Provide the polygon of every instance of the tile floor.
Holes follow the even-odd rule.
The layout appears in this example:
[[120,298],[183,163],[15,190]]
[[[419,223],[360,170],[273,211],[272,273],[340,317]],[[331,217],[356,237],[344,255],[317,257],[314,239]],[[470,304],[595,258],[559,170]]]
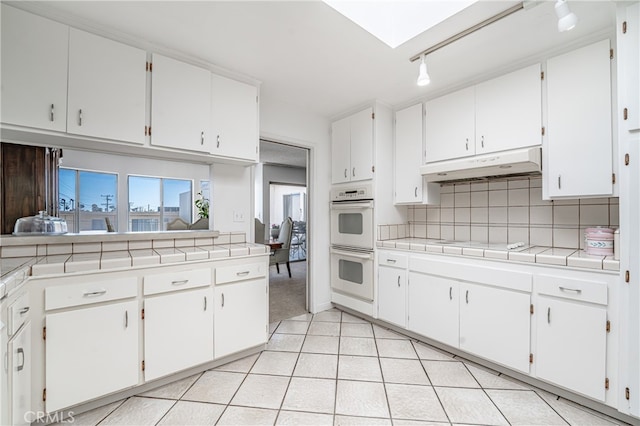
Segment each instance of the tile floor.
[[315,315],[308,314],[271,324],[271,337],[265,351],[119,402],[76,416],[73,425],[402,425],[568,425],[611,425],[620,423],[613,419],[491,371],[333,308]]

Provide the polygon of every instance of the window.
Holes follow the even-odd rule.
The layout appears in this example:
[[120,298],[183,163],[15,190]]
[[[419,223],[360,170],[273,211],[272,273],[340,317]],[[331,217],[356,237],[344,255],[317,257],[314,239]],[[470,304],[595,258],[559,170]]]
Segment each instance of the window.
[[117,175],[112,173],[92,172],[73,169],[59,168],[59,197],[58,197],[60,217],[66,220],[69,230],[73,232],[79,232],[95,230],[107,230],[107,219],[116,231],[117,229]]
[[129,192],[129,230],[134,232],[145,231],[158,231],[167,229],[167,224],[179,217],[187,223],[192,223],[192,210],[193,200],[192,181],[188,180],[135,176],[129,176],[128,180]]

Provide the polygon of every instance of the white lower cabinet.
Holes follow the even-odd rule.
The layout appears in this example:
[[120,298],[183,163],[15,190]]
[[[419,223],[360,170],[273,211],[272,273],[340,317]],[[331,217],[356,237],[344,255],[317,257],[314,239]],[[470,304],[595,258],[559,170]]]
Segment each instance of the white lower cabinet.
[[11,412],[12,425],[16,426],[29,425],[31,420],[36,420],[29,415],[31,408],[31,323],[27,322],[15,336],[9,341],[8,348],[10,359],[8,360],[10,372],[9,377],[10,384]]
[[407,286],[407,274],[406,269],[395,268],[383,266],[380,266],[378,270],[378,318],[383,320],[405,328],[407,320],[406,308]]
[[137,300],[83,308],[46,315],[46,412],[52,412],[118,391],[138,384],[140,367],[139,360],[139,304]]
[[213,360],[213,291],[211,287],[204,288],[146,298],[144,304],[145,315],[144,324],[144,344],[145,380],[151,380]]
[[458,301],[459,285],[457,281],[446,278],[414,272],[409,272],[409,295],[408,300],[409,310],[408,329],[429,338],[457,348],[459,344],[459,305]]
[[267,339],[267,278],[260,278],[215,286],[214,292],[214,354],[216,359],[265,343]]

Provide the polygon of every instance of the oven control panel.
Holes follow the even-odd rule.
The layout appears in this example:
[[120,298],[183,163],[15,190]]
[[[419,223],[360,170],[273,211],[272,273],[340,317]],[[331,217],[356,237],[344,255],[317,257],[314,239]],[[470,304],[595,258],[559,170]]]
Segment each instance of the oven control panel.
[[373,199],[373,191],[371,185],[364,185],[356,187],[336,187],[332,188],[331,193],[331,201],[344,201],[365,200],[369,200]]

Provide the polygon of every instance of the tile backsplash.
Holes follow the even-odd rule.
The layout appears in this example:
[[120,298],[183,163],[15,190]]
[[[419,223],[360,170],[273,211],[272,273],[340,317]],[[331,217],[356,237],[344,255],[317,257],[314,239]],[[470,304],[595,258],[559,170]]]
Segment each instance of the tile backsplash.
[[553,247],[584,248],[584,229],[593,226],[618,227],[619,219],[619,207],[618,198],[602,198],[546,201],[542,199],[542,180],[538,177],[499,179],[480,182],[470,182],[441,185],[441,205],[408,206],[408,224],[379,226],[379,239],[383,240],[403,237],[445,239],[494,243],[511,243],[521,241],[527,244]]

